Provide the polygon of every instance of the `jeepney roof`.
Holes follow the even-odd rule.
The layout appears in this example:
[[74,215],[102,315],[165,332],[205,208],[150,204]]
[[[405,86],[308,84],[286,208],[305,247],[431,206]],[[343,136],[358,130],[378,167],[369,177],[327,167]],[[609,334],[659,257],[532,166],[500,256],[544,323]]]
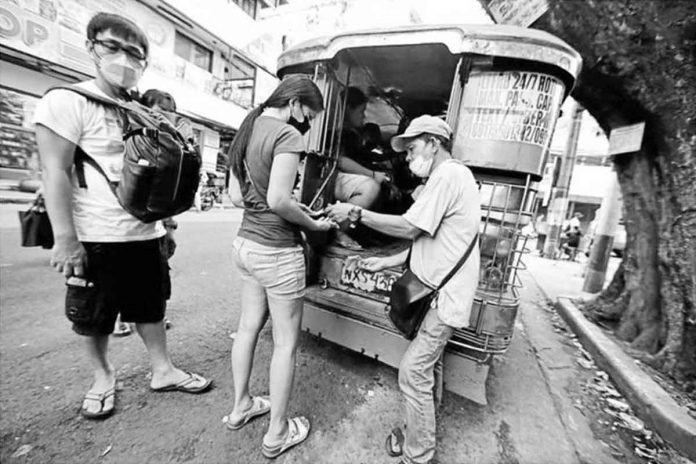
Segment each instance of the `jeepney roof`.
[[557,67],[566,72],[573,82],[578,76],[582,62],[580,55],[570,46],[555,36],[540,30],[500,25],[423,25],[394,28],[351,31],[318,38],[303,42],[290,48],[281,54],[278,60],[278,76],[293,72],[299,67],[313,62],[330,60],[343,50],[353,49],[432,44],[446,47],[453,56],[465,53],[537,61]]

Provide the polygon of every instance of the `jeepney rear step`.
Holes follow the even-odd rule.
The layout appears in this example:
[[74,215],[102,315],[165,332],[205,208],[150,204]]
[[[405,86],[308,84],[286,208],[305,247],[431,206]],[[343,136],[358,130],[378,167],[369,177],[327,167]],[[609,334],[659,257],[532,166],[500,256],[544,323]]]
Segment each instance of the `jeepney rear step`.
[[[392,326],[386,315],[383,302],[361,297],[331,288],[322,288],[316,285],[307,288],[303,319],[303,329],[309,333],[372,358],[393,367],[398,368],[401,359],[409,344]],[[444,360],[444,389],[486,406],[486,381],[490,366],[491,357],[474,352],[463,353],[462,348],[448,345]]]

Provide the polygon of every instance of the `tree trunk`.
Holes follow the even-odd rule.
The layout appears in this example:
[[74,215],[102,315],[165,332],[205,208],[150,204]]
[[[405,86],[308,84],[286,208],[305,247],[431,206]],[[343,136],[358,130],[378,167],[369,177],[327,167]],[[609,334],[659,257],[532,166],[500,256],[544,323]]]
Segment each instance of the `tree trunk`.
[[614,161],[622,191],[627,240],[624,258],[618,274],[607,290],[596,301],[593,308],[597,316],[618,320],[617,335],[646,353],[646,360],[666,374],[679,380],[696,379],[696,165],[696,15],[692,0],[549,0],[550,10],[533,26],[561,37],[584,57],[583,70],[572,95],[592,114],[607,133],[613,128],[645,121],[646,125],[642,148],[638,153],[614,156]]

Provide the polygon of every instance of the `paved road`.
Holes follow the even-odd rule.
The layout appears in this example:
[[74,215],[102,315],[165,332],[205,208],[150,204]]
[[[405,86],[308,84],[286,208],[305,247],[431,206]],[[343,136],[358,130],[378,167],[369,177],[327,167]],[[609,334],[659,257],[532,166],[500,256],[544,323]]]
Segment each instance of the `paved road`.
[[[101,423],[83,420],[77,410],[91,379],[81,350],[82,340],[73,334],[62,314],[63,282],[47,265],[50,252],[39,249],[23,249],[18,246],[17,205],[0,205],[0,462],[49,463],[266,463],[258,448],[268,419],[257,420],[237,433],[226,430],[220,419],[229,411],[232,385],[229,364],[230,337],[239,315],[238,279],[228,254],[241,216],[237,210],[187,213],[180,218],[179,247],[171,262],[174,291],[168,315],[175,325],[169,333],[169,346],[178,365],[215,378],[216,389],[198,397],[178,393],[156,394],[149,392],[147,355],[136,336],[111,340],[111,351],[118,377],[117,415]],[[592,403],[580,387],[589,375],[575,364],[575,348],[553,325],[538,290],[531,284],[525,293],[515,339],[508,353],[496,359],[488,385],[490,405],[480,406],[448,393],[439,416],[439,458],[442,463],[545,463],[614,462],[608,445],[601,445],[593,416],[577,405]],[[281,463],[391,463],[381,448],[386,431],[401,422],[396,370],[305,334],[302,339],[297,362],[296,390],[290,412],[308,415],[314,429],[307,443],[277,460]],[[251,391],[266,393],[272,340],[269,328],[263,332],[257,351]],[[21,458],[11,455],[28,450]]]

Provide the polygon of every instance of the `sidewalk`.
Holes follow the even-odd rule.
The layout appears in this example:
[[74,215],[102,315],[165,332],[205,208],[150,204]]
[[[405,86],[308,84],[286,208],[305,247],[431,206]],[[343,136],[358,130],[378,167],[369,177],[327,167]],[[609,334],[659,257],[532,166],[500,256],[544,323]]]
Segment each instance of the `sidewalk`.
[[[696,461],[696,420],[687,413],[668,393],[637,365],[634,359],[627,354],[598,327],[586,319],[571,300],[579,298],[584,299],[592,298],[594,295],[582,291],[584,263],[548,260],[537,256],[526,256],[524,261],[530,274],[549,300],[556,302],[557,311],[575,333],[582,344],[594,357],[597,364],[606,371],[643,421],[651,427],[676,449],[691,459]],[[612,257],[607,274],[607,284],[610,280],[620,261]]]
[[34,193],[24,192],[19,190],[19,182],[16,180],[4,180],[0,180],[0,203],[7,203],[28,204],[34,201],[36,196]]

